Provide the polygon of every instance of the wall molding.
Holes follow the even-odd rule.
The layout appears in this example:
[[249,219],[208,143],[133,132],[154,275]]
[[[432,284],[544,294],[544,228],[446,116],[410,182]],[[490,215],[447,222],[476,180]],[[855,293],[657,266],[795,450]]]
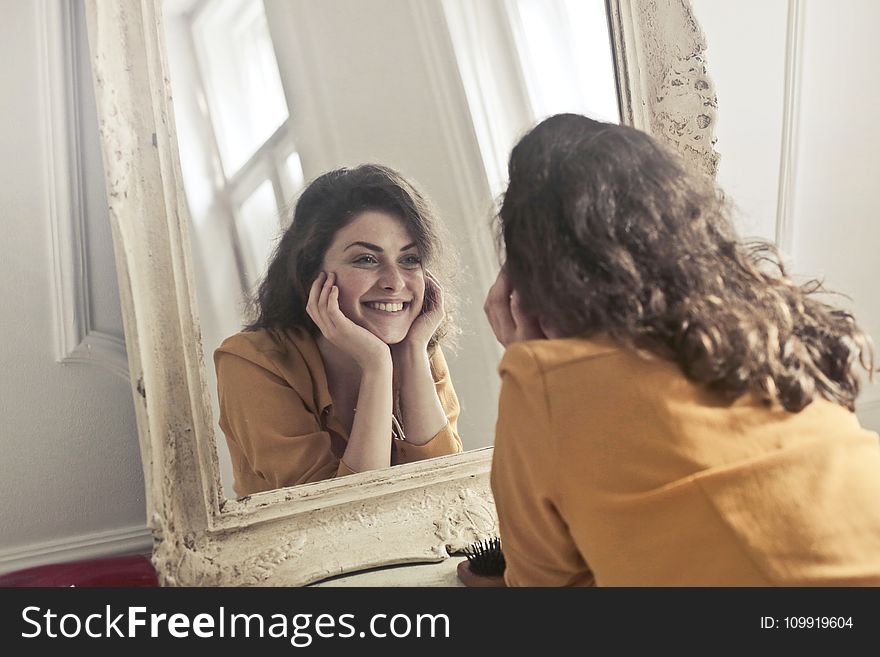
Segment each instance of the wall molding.
[[778,190],[775,235],[776,245],[785,257],[789,258],[793,255],[794,221],[793,207],[795,202],[798,127],[800,110],[803,40],[803,11],[802,0],[788,0],[785,61],[782,138],[780,152],[779,185]]
[[52,243],[52,273],[55,326],[55,358],[58,363],[87,363],[100,366],[128,382],[129,374],[125,343],[122,337],[97,330],[93,326],[89,289],[88,254],[85,225],[86,219],[83,188],[83,166],[81,158],[81,132],[80,91],[85,81],[80,80],[76,28],[76,5],[69,0],[43,0],[38,4],[44,28],[41,35],[43,104],[44,152],[47,163],[49,217]]
[[139,553],[149,554],[152,549],[153,542],[152,533],[145,524],[106,531],[76,535],[57,540],[34,543],[9,550],[0,551],[0,574],[43,565]]

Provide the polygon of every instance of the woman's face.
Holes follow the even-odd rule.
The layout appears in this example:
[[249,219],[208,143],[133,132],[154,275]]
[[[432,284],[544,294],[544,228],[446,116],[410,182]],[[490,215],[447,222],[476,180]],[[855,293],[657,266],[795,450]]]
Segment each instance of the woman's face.
[[421,312],[425,288],[425,280],[420,253],[414,239],[402,221],[392,215],[378,211],[365,211],[337,232],[323,260],[323,271],[336,274],[340,308],[344,315],[360,326],[368,330],[388,344],[397,344],[405,338],[414,320]]

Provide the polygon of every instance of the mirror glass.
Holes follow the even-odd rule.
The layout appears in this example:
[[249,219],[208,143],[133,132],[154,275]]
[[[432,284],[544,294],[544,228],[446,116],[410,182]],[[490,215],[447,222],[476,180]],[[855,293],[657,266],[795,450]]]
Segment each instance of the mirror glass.
[[331,169],[375,162],[395,169],[431,201],[450,238],[446,248],[457,254],[456,276],[451,288],[457,298],[455,321],[461,330],[452,347],[443,349],[461,409],[457,428],[465,450],[491,446],[498,394],[497,365],[502,352],[483,316],[482,303],[499,267],[490,226],[496,199],[503,190],[507,156],[516,139],[540,118],[567,110],[605,120],[620,121],[605,0],[164,0],[163,16],[182,172],[190,218],[190,234],[207,382],[213,403],[215,436],[225,496],[234,498],[232,465],[220,425],[213,352],[225,338],[238,332],[249,318],[247,300],[261,280],[278,237],[289,226],[297,197],[310,180]]

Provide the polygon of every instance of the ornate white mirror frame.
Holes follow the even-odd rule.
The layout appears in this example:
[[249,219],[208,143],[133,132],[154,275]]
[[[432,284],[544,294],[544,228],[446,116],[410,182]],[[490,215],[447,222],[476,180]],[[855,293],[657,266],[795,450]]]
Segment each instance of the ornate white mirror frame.
[[[231,500],[223,497],[196,309],[187,222],[164,47],[159,0],[87,0],[89,38],[126,341],[145,477],[148,521],[154,535],[153,561],[163,585],[304,585],[332,576],[383,565],[442,560],[476,540],[494,534],[497,522],[489,485],[492,448]],[[607,0],[613,37],[622,120],[670,142],[699,168],[713,175],[718,161],[712,147],[716,97],[702,57],[706,42],[686,0]]]

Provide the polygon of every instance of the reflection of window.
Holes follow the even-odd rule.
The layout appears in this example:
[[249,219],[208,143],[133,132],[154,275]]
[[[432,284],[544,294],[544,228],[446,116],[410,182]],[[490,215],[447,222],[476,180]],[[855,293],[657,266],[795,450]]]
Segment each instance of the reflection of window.
[[233,175],[250,157],[288,118],[288,112],[262,2],[255,0],[212,0],[199,14],[192,27],[195,48],[222,163],[227,175]]
[[285,176],[283,181],[286,187],[287,192],[284,196],[291,197],[300,189],[304,186],[304,174],[302,164],[298,153],[294,152],[285,160],[284,167]]
[[508,13],[534,117],[540,119],[560,112],[573,112],[587,115],[600,120],[619,122],[619,113],[609,29],[604,0],[507,0]]
[[620,121],[609,28],[605,0],[443,0],[443,6],[480,149],[493,194],[503,189],[506,178],[506,160],[516,139],[539,120],[556,113],[573,112],[608,121]]
[[271,182],[265,181],[241,204],[236,220],[236,227],[246,271],[250,280],[256,281],[263,275],[278,231],[277,208]]
[[[303,187],[303,173],[292,128],[287,101],[262,0],[165,0],[166,37],[171,64],[175,114],[181,148],[181,165],[188,200],[198,241],[211,269],[236,268],[244,293],[250,293],[259,280],[280,230],[287,199],[293,198]],[[229,290],[219,288],[210,294],[220,304]]]

